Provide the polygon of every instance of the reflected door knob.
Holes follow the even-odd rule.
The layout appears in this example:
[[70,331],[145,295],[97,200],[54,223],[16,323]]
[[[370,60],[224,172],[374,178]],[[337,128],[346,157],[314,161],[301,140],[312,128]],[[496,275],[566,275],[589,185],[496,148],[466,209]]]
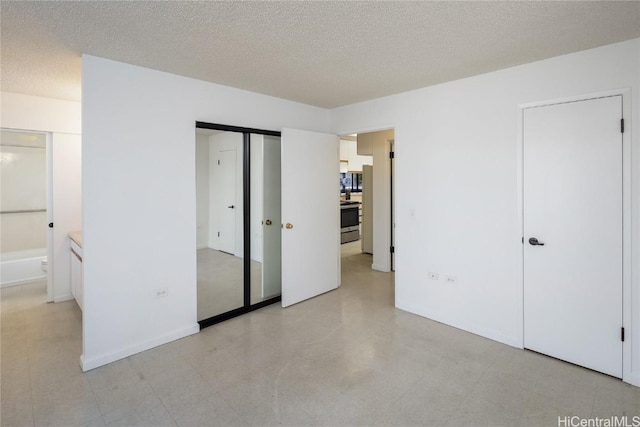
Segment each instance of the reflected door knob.
[[285,226],[286,229],[291,229],[293,228],[293,224],[289,223],[288,222]]
[[268,226],[272,224],[272,221],[268,219],[265,221],[266,226],[267,225]]

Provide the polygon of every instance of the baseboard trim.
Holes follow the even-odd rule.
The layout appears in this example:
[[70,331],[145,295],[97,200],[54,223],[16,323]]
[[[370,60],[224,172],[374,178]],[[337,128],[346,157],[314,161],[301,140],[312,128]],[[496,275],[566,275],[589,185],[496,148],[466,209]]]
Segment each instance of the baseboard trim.
[[396,301],[396,306],[397,308],[426,318],[455,328],[507,345],[518,348],[523,348],[518,337],[506,335],[498,331],[481,328],[472,325],[468,325],[454,321],[439,313],[426,312],[422,309],[411,304],[404,303],[403,301]]
[[152,339],[136,345],[128,347],[116,352],[87,359],[84,355],[80,355],[80,365],[83,372],[85,372],[144,351],[176,340],[199,332],[200,327],[197,323],[192,326],[185,329],[180,330]]
[[47,279],[47,275],[41,275],[43,276],[39,276],[31,277],[23,279],[10,281],[1,283],[0,288],[5,288],[27,284],[45,279]]
[[56,303],[62,302],[69,301],[74,299],[74,296],[71,294],[67,294],[69,295],[65,295],[58,297],[54,297],[54,298],[53,302]]
[[630,377],[626,379],[623,379],[623,381],[634,386],[639,387],[640,387],[640,372],[635,372],[631,373]]
[[390,272],[390,270],[387,266],[375,264],[372,264],[371,268],[374,270],[382,272]]

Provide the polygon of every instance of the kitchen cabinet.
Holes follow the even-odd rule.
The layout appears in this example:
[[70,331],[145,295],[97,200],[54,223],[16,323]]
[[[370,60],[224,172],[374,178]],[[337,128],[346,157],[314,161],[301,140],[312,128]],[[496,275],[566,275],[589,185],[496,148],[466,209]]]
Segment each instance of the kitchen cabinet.
[[71,292],[81,310],[83,309],[83,270],[82,251],[82,247],[72,238],[70,243],[71,259]]
[[365,133],[363,134],[358,134],[357,139],[357,154],[362,155],[373,156],[373,146],[375,138],[375,133]]
[[350,140],[344,140],[340,139],[340,155],[341,165],[342,167],[342,162],[347,161],[346,172],[362,172],[362,168],[364,164],[372,164],[372,157],[359,155],[358,152],[357,142]]

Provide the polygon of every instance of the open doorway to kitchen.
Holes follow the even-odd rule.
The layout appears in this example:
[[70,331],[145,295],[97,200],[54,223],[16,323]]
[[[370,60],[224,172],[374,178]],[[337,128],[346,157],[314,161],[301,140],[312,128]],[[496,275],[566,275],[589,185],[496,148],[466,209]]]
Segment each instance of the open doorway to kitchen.
[[341,250],[343,283],[350,273],[372,270],[386,273],[394,271],[394,249],[393,188],[393,155],[394,129],[380,131],[368,132],[340,136],[340,192],[341,214]]

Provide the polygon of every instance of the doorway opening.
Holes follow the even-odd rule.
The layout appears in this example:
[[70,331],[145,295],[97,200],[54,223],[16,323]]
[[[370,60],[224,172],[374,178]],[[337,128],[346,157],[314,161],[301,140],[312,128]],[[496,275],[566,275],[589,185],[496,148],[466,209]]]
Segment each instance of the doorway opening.
[[[393,171],[394,153],[393,149],[394,137],[394,129],[340,136],[340,194],[342,218],[341,227],[341,253],[343,260],[352,256],[366,257],[360,263],[366,262],[369,268],[381,272],[393,272],[395,267],[394,262],[395,245],[394,240],[394,194]],[[358,231],[354,233],[349,227],[353,225],[350,221],[351,217],[344,214],[344,211],[358,210]]]
[[277,302],[281,301],[280,164],[280,133],[276,132],[200,122],[196,122],[196,154],[197,292],[197,320],[203,328]]
[[40,132],[21,131],[2,129],[0,137],[0,181],[1,185],[0,196],[0,274],[2,288],[32,284],[40,291],[47,294],[47,300],[53,300],[49,297],[51,284],[49,277],[48,249],[50,238],[48,231],[48,161],[47,134]]

